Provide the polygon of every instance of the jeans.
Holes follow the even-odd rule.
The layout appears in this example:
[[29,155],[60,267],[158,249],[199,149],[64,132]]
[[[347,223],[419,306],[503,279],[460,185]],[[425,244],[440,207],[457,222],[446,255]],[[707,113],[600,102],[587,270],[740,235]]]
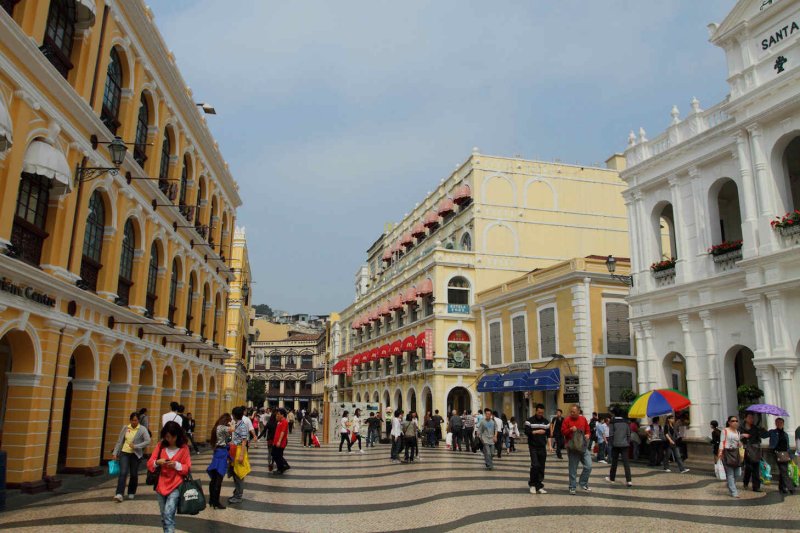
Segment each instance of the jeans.
[[587,487],[589,479],[592,469],[591,452],[589,448],[587,448],[580,453],[567,452],[568,453],[569,490],[576,490],[577,469],[580,462],[583,466],[579,481],[582,487]]
[[233,477],[234,483],[234,489],[232,497],[228,500],[241,500],[243,495],[244,485],[244,479],[239,477],[234,473]]
[[404,437],[405,441],[405,447],[404,460],[413,462],[415,456],[417,445],[417,441],[416,437]]
[[626,480],[629,484],[631,481],[631,472],[628,457],[628,447],[612,447],[611,456],[611,465],[609,474],[609,478],[612,482],[615,480],[619,457],[622,457]]
[[749,461],[745,456],[744,464],[743,485],[746,487],[752,478],[752,488],[754,492],[760,490],[761,481],[760,478],[760,466],[759,462]]
[[[564,448],[564,441],[563,437],[558,437],[554,438],[554,443],[555,451],[557,458],[562,459],[562,452]],[[560,433],[560,428],[558,430]]]
[[637,460],[639,459],[640,451],[640,443],[636,442],[632,442],[632,456],[633,460]]
[[349,434],[347,433],[340,433],[341,437],[339,446],[339,450],[341,453],[342,449],[342,445],[346,443],[347,445],[348,451],[351,451],[352,445],[350,441]]
[[664,441],[652,441],[648,443],[650,461],[649,462],[649,466],[656,466],[663,461],[664,451]]
[[180,491],[179,487],[166,496],[163,496],[159,493],[156,492],[161,518],[162,525],[164,533],[174,533],[175,529],[175,517],[179,500]]
[[432,429],[428,430],[428,446],[430,447],[434,447],[438,445],[437,441],[436,440],[436,431]]
[[290,465],[288,463],[284,457],[285,448],[273,446],[272,451],[272,455],[274,462],[276,470],[281,473],[288,469]]
[[685,468],[678,449],[675,445],[666,444],[663,463],[663,468],[667,470],[670,457],[674,458],[674,460],[678,467],[680,471],[683,471]]
[[598,462],[602,460],[606,460],[606,449],[607,443],[605,442],[598,442],[598,450],[596,460]]
[[374,447],[375,443],[378,439],[378,430],[375,428],[369,428],[368,431],[367,439],[366,443],[366,447]]
[[120,469],[117,482],[116,494],[124,495],[126,477],[130,476],[128,484],[128,495],[135,495],[138,485],[138,471],[140,460],[135,454],[131,453],[121,452],[118,458]]
[[736,468],[725,465],[726,479],[727,486],[729,491],[730,495],[736,497],[738,493],[735,482],[736,477],[741,476],[741,467],[736,467]]
[[312,431],[310,430],[303,430],[303,446],[313,446],[312,441],[311,434],[312,436]]
[[493,458],[495,450],[495,445],[491,441],[483,444],[483,451],[485,462],[485,466],[490,469],[493,468]]
[[547,452],[546,448],[540,447],[529,446],[529,451],[531,462],[528,486],[533,487],[537,490],[543,488],[543,482],[545,471],[545,467]]
[[399,435],[399,437],[392,437],[391,460],[398,460],[402,445],[402,441],[403,437]]
[[460,452],[462,449],[461,442],[462,432],[462,428],[457,428],[452,431],[452,450],[455,451],[457,447]]
[[790,479],[788,473],[788,463],[777,463],[778,471],[778,480],[779,490],[782,492],[787,492],[794,491],[794,487],[793,483]]
[[467,449],[467,451],[471,451],[472,445],[472,438],[474,431],[474,427],[470,428],[466,427],[462,429],[462,441],[464,445]]

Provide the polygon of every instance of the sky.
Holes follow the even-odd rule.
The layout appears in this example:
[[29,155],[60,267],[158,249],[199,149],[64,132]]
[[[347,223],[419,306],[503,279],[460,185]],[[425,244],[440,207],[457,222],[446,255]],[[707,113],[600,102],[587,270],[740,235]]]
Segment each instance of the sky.
[[735,0],[509,0],[502,2],[466,0],[228,0],[149,0],[156,22],[197,100],[212,103],[219,114],[206,119],[239,186],[244,203],[238,210],[237,225],[245,227],[254,280],[252,301],[294,313],[326,314],[346,308],[354,299],[355,273],[387,222],[398,222],[478,146],[480,153],[592,165],[625,148],[629,131],[643,126],[651,139],[668,126],[673,103],[685,117],[693,96],[707,109],[725,97],[727,90],[724,52],[708,42],[707,23],[723,21]]

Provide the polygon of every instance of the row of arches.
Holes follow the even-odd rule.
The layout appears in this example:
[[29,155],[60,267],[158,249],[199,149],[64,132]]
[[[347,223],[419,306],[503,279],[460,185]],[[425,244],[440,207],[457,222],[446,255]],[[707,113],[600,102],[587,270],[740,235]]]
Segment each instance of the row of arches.
[[421,421],[427,412],[433,414],[437,409],[443,417],[455,409],[460,414],[467,410],[473,412],[480,409],[477,397],[473,391],[460,385],[456,385],[449,388],[444,396],[444,404],[440,405],[435,404],[433,390],[430,385],[426,384],[419,391],[414,387],[409,387],[405,391],[399,387],[392,390],[385,388],[381,393],[377,390],[360,392],[355,392],[352,400],[359,403],[382,403],[383,408],[392,410],[401,409],[406,413],[414,411],[418,413]]

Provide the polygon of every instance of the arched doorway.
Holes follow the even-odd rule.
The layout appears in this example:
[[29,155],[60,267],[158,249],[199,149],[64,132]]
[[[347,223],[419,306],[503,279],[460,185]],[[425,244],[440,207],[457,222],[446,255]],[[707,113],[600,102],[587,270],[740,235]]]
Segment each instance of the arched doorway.
[[373,396],[373,403],[378,404],[379,402],[379,393],[376,391],[374,391]]
[[109,366],[108,377],[108,384],[106,396],[106,404],[101,453],[101,460],[109,460],[120,428],[127,422],[130,414],[127,400],[129,387],[128,365],[124,355],[118,353],[114,355]]
[[388,408],[392,407],[392,405],[390,401],[390,395],[388,391],[384,391],[384,408]]
[[687,394],[686,373],[686,367],[685,358],[679,353],[673,351],[666,355],[662,361],[662,366],[664,374],[664,382],[668,388],[672,388],[680,392],[685,395]]
[[471,397],[469,391],[463,387],[455,387],[448,393],[447,402],[448,415],[455,409],[459,414],[466,410],[472,410],[471,403]]
[[[21,406],[28,409],[30,405],[31,387],[17,384],[12,381],[12,376],[19,374],[34,374],[36,370],[37,351],[34,346],[34,342],[28,334],[20,330],[11,330],[0,338],[0,449],[7,451],[7,462],[8,482],[20,482],[25,480],[21,476],[24,471],[27,452],[25,446],[3,446],[3,443],[14,439],[21,443],[30,444],[43,442],[38,435],[33,435],[31,430],[35,429],[32,416],[10,416],[9,409],[16,410]],[[46,417],[41,422],[47,424]]]
[[[62,421],[57,465],[60,470],[98,465],[97,456],[91,453],[90,447],[99,446],[97,440],[90,444],[91,439],[87,440],[86,427],[86,419],[87,413],[92,413],[92,398],[96,388],[94,354],[88,346],[83,345],[76,348],[71,357],[68,366],[68,382],[66,386],[62,414]],[[72,418],[79,419],[84,419],[81,424],[71,424]]]
[[409,412],[413,412],[417,410],[417,408],[416,393],[414,389],[410,389],[408,392],[408,400]]
[[747,346],[736,345],[729,350],[725,357],[725,367],[724,371],[725,385],[725,407],[727,407],[727,411],[726,415],[733,415],[738,413],[738,406],[739,404],[737,392],[740,386],[751,386],[758,387],[758,380],[756,374],[756,370],[753,364],[754,353]]
[[160,425],[161,415],[170,411],[170,403],[173,401],[177,401],[175,394],[175,378],[173,370],[170,366],[166,366],[163,372],[161,382],[161,398],[160,413],[155,413]]
[[399,389],[395,391],[395,396],[394,409],[403,409],[403,402],[402,393]]
[[214,423],[222,413],[218,411],[217,404],[216,381],[213,375],[209,377],[207,396],[207,419],[210,425]]
[[[421,407],[424,414],[430,413],[433,414],[434,409],[431,389],[428,387],[424,387],[422,394],[422,402],[423,402]],[[424,415],[422,418],[424,419]]]

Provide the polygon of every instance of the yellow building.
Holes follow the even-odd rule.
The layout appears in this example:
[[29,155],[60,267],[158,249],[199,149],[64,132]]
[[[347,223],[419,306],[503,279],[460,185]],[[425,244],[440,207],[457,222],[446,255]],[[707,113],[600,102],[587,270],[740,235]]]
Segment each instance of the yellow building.
[[254,319],[250,302],[250,290],[252,279],[246,240],[245,229],[236,227],[234,232],[230,260],[230,269],[233,275],[229,295],[225,344],[231,356],[224,360],[225,369],[224,390],[221,409],[225,412],[230,412],[233,407],[246,404],[247,373],[249,346],[252,341],[251,335]]
[[219,395],[224,385],[225,334],[230,250],[237,207],[241,204],[237,186],[148,9],[142,1],[104,2],[97,0],[25,0],[0,2],[0,279],[0,446],[8,455],[8,484],[37,491],[59,471],[93,471],[110,455],[116,435],[132,411],[146,406],[155,432],[171,400],[182,402],[198,421],[197,434],[203,440],[220,409]]
[[[636,359],[632,346],[626,299],[629,291],[628,284],[609,276],[604,255],[569,260],[532,272],[477,294],[476,306],[480,324],[476,342],[480,347],[479,363],[484,369],[476,379],[477,390],[482,394],[481,405],[521,420],[530,416],[536,403],[543,403],[549,416],[560,406],[566,413],[571,403],[579,403],[585,413],[606,412],[612,403],[624,403],[620,395],[625,389],[637,391]],[[618,259],[617,275],[629,275],[630,260]]]
[[[475,384],[480,374],[479,318],[475,309],[475,294],[538,268],[546,268],[569,258],[597,253],[628,256],[627,220],[621,194],[622,184],[615,170],[483,155],[476,148],[470,157],[430,193],[400,223],[390,225],[368,250],[366,263],[357,270],[355,302],[340,313],[339,321],[332,326],[332,350],[336,360],[332,367],[331,401],[379,401],[384,407],[422,410],[477,409],[480,403]],[[609,161],[610,168],[620,162],[616,156]]]

